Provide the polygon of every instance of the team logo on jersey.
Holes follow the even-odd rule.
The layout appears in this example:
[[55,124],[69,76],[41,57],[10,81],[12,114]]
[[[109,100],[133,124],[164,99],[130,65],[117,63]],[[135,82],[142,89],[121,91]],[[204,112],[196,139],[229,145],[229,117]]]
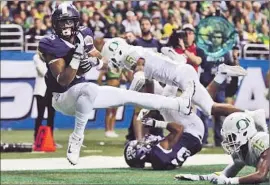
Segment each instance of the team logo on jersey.
[[236,124],[237,129],[240,130],[246,130],[244,129],[248,128],[250,121],[248,118],[243,119],[239,120]]
[[93,40],[91,36],[87,35],[84,39],[85,45],[92,45],[93,44]]
[[109,46],[109,50],[113,52],[118,48],[119,44],[118,42],[112,42]]

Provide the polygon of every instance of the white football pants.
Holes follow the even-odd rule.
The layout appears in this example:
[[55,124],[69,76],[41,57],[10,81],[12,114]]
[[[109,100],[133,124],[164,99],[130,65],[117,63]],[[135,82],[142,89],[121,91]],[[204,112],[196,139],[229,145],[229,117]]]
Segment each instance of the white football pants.
[[184,90],[186,89],[187,82],[191,80],[193,80],[195,83],[195,92],[193,97],[192,100],[193,103],[201,108],[206,114],[211,115],[212,107],[214,104],[214,102],[212,98],[204,86],[200,83],[198,75],[194,68],[190,65],[186,64],[184,65],[180,65],[176,68],[175,73],[175,77],[172,84]]
[[[54,108],[58,111],[64,114],[69,115],[75,115],[76,111],[80,106],[79,104],[83,104],[89,115],[92,109],[103,108],[107,108],[112,107],[121,106],[128,103],[136,105],[150,109],[155,109],[157,110],[166,109],[178,111],[180,106],[177,99],[170,97],[166,97],[159,95],[152,94],[146,93],[141,93],[137,92],[109,86],[99,86],[93,83],[88,82],[84,83],[80,83],[73,86],[64,93],[53,93],[53,98],[52,103]],[[83,101],[79,101],[82,97]]]

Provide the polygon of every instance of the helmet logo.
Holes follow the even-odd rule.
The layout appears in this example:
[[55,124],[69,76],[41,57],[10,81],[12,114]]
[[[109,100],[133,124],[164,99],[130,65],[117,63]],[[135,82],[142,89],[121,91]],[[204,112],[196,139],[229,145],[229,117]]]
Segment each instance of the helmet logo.
[[242,119],[237,122],[236,125],[237,129],[240,130],[245,130],[249,125],[250,121],[247,117],[246,119]]
[[129,160],[133,159],[134,157],[135,159],[136,154],[136,150],[134,150],[132,146],[128,146],[126,153],[126,158]]
[[117,42],[112,42],[109,46],[109,50],[113,52],[116,50],[117,50],[117,49],[119,45],[119,43]]

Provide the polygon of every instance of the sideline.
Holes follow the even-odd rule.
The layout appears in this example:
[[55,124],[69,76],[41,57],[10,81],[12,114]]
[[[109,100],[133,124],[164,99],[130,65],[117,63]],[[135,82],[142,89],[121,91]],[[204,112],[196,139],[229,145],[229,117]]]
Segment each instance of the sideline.
[[[118,157],[100,156],[89,156],[87,157],[81,157],[77,165],[73,166],[68,162],[66,158],[46,158],[24,159],[5,159],[1,160],[1,171],[6,171],[27,170],[43,170],[66,169],[86,169],[109,168],[128,168],[127,164],[126,164],[123,156]],[[231,157],[225,154],[198,154],[187,159],[183,166],[194,165],[206,165],[223,164],[227,164],[232,162]],[[145,166],[151,166],[150,165]]]

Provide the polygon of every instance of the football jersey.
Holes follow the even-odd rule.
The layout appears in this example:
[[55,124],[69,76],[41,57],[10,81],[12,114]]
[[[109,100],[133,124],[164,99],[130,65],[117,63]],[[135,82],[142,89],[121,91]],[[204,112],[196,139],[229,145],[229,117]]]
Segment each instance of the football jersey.
[[[43,59],[47,58],[43,56],[50,56],[52,60],[62,58],[65,60],[66,65],[67,67],[72,59],[73,54],[75,50],[75,45],[72,44],[60,38],[56,35],[55,34],[51,34],[41,39],[39,43],[38,49],[40,54]],[[64,92],[72,86],[78,83],[85,82],[85,78],[82,76],[76,76],[72,82],[67,86],[62,86],[57,82],[50,69],[48,66],[50,61],[45,61],[47,65],[48,69],[47,74],[46,72],[45,80],[47,87],[51,92],[55,92],[62,93]],[[83,42],[84,44],[84,48],[85,52],[84,57],[88,57],[87,53],[93,49],[93,35],[92,31],[88,28],[84,27],[80,27],[77,35],[75,41],[75,43]]]
[[257,132],[256,135],[252,137],[248,143],[248,152],[244,154],[246,155],[245,157],[241,151],[232,155],[233,160],[239,161],[240,160],[246,165],[256,167],[260,158],[261,154],[267,149],[269,148],[269,134],[264,132]]

